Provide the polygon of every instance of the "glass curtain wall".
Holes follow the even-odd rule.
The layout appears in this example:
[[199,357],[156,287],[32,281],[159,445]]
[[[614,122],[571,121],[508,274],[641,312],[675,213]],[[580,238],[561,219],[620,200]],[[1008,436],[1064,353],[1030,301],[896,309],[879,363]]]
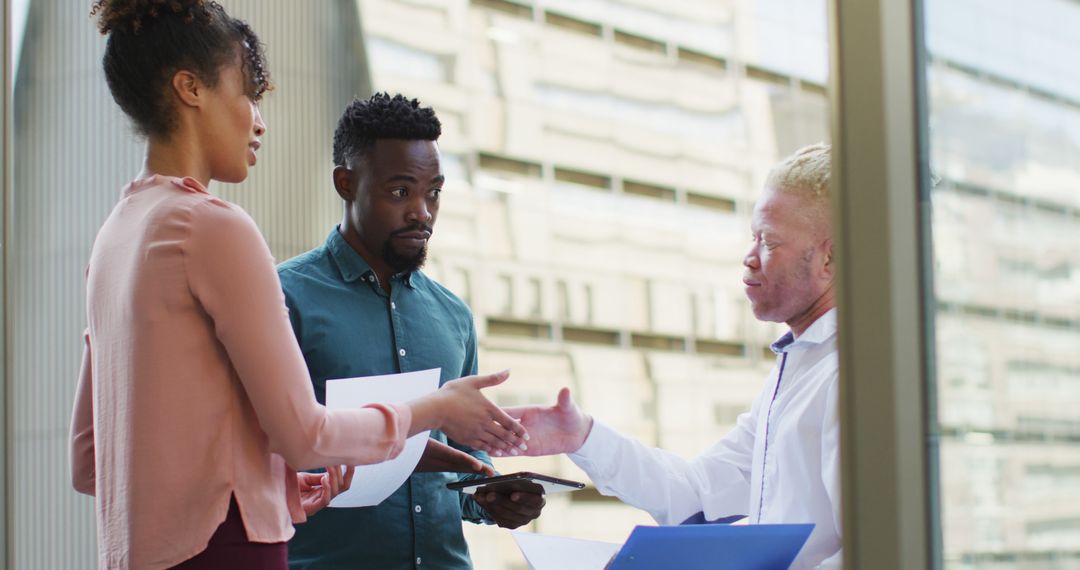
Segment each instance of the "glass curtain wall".
[[934,277],[936,357],[936,417],[931,420],[940,440],[939,510],[945,569],[1019,569],[1080,568],[1080,66],[1080,3],[1070,0],[924,0],[929,158],[936,183],[931,191]]
[[[643,441],[692,457],[725,434],[761,387],[776,357],[766,347],[780,335],[780,328],[754,320],[740,286],[741,260],[748,244],[750,212],[770,165],[796,148],[828,138],[826,19],[825,1],[742,0],[656,2],[643,0],[475,0],[471,1],[363,0],[359,1],[374,90],[406,93],[434,106],[445,126],[440,144],[448,177],[427,271],[468,302],[477,320],[481,369],[512,368],[514,377],[495,392],[501,404],[552,403],[559,386],[570,386],[585,409]],[[622,543],[635,524],[652,524],[648,515],[589,490],[550,497],[543,516],[527,529],[548,534]],[[519,549],[504,529],[465,525],[475,567],[488,570],[525,568]],[[496,460],[500,471],[532,470],[587,482],[583,474],[565,457]]]

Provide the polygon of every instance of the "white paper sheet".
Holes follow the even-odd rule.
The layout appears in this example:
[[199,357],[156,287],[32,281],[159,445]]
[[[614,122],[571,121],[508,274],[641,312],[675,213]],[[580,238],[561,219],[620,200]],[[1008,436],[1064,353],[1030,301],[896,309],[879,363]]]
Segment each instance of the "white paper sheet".
[[[435,391],[439,387],[440,368],[415,372],[356,378],[328,380],[326,384],[326,404],[329,409],[356,409],[371,403],[403,403]],[[329,507],[360,507],[377,505],[387,498],[404,483],[414,470],[425,448],[430,432],[426,431],[408,438],[404,449],[397,458],[379,464],[357,466],[351,488],[333,499]]]
[[602,570],[618,552],[622,545],[613,543],[551,536],[519,531],[512,531],[513,536],[528,563],[533,570]]

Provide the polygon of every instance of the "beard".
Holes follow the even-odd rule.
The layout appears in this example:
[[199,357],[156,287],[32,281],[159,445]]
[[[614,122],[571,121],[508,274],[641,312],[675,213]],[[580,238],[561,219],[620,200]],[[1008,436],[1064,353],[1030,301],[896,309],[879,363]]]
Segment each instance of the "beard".
[[381,253],[381,257],[384,263],[393,270],[395,274],[410,273],[422,268],[427,259],[427,243],[416,252],[400,252],[394,248],[393,242],[396,235],[420,230],[430,231],[430,227],[408,227],[393,231],[384,242]]

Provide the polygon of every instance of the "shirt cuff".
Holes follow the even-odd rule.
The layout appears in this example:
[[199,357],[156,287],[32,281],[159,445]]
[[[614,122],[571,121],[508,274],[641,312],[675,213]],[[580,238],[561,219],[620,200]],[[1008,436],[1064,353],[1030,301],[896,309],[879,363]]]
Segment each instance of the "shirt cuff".
[[623,436],[606,424],[594,418],[592,428],[583,445],[576,451],[567,455],[573,462],[584,470],[592,477],[594,473],[598,475],[607,471],[606,467],[611,465],[617,454],[618,443]]
[[372,408],[382,412],[386,421],[386,431],[384,435],[384,441],[386,446],[387,456],[383,461],[396,458],[405,447],[411,425],[411,408],[405,405],[375,403],[364,406],[364,408]]

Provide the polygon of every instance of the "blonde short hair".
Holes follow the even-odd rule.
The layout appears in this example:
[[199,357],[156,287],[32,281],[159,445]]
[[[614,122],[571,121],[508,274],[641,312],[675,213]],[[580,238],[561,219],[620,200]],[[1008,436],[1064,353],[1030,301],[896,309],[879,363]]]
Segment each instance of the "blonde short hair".
[[827,228],[830,220],[831,145],[820,142],[799,149],[771,169],[766,180],[765,187],[774,191],[797,194],[807,201],[807,212],[808,220],[815,225],[826,224]]

